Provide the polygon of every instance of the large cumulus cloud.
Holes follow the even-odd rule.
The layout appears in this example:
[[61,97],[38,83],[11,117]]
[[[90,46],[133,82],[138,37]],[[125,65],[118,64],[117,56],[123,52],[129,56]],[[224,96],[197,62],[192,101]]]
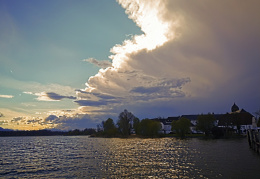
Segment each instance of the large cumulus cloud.
[[[260,88],[256,83],[259,79],[260,54],[259,50],[260,42],[260,24],[258,18],[260,14],[257,8],[260,4],[255,0],[245,1],[209,1],[201,0],[197,1],[165,0],[149,1],[151,0],[135,1],[119,0],[119,2],[133,21],[140,27],[144,34],[136,36],[120,45],[114,46],[110,51],[115,54],[111,56],[112,66],[105,69],[101,69],[98,74],[88,80],[86,89],[77,92],[79,98],[76,102],[82,106],[102,106],[99,110],[110,109],[112,105],[114,110],[126,107],[138,112],[151,111],[152,107],[158,112],[168,110],[165,115],[186,112],[209,112],[209,110],[216,110],[225,104],[229,105],[235,101],[251,107],[248,98],[256,100],[250,102],[256,104],[260,97],[258,92]],[[114,99],[106,99],[107,95]]]

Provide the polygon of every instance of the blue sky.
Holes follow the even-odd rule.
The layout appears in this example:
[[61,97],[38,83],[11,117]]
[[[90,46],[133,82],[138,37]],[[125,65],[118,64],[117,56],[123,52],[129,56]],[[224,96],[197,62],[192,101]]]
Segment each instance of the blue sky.
[[151,1],[147,0],[139,1],[87,0],[81,1],[53,0],[40,1],[28,0],[21,1],[11,0],[0,0],[0,109],[1,115],[0,126],[4,128],[23,129],[57,128],[66,129],[94,127],[103,120],[111,117],[116,121],[119,113],[126,108],[140,118],[161,116],[165,117],[186,114],[196,114],[212,112],[219,113],[228,113],[234,102],[240,107],[252,113],[260,109],[260,68],[260,28],[258,7],[259,2],[252,0],[246,2],[229,0],[225,2],[209,2],[202,0],[192,2],[174,1]]

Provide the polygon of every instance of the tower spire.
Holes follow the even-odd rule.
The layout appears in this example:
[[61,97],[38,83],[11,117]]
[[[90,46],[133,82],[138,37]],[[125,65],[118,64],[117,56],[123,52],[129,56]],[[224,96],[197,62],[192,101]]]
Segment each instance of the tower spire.
[[235,112],[239,110],[239,108],[235,103],[235,101],[233,105],[231,108],[231,112]]

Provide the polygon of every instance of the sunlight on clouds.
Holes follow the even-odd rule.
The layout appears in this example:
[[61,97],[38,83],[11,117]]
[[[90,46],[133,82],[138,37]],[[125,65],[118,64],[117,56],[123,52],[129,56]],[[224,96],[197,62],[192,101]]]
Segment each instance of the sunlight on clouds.
[[[140,35],[133,36],[132,40],[125,40],[123,45],[117,45],[111,49],[111,52],[115,54],[109,57],[113,60],[113,67],[120,68],[120,63],[121,65],[122,60],[126,60],[125,55],[144,49],[148,50],[152,50],[162,45],[169,40],[173,39],[175,36],[173,28],[173,24],[174,24],[176,29],[179,25],[178,20],[174,19],[175,22],[170,24],[166,21],[162,20],[160,15],[162,10],[163,10],[164,6],[160,1],[142,1],[122,0],[118,0],[122,7],[126,9],[126,13],[128,14],[130,19],[131,19],[140,27],[144,34]],[[170,30],[171,27],[171,32]]]
[[0,107],[0,111],[3,115],[0,119],[0,125],[5,128],[11,129],[28,130],[36,130],[50,128],[48,129],[56,127],[56,124],[52,123],[46,123],[44,119],[44,116],[46,115],[38,114],[32,115],[28,115],[22,112],[17,112],[9,109],[1,108]]
[[56,100],[49,98],[49,97],[46,92],[41,92],[39,93],[38,93],[33,94],[39,97],[35,99],[39,100],[37,101],[59,101],[61,100]]
[[61,110],[49,111],[48,110],[47,115],[54,115],[58,117],[61,116],[71,117],[81,114],[83,114],[80,110],[76,109],[70,109],[68,110]]
[[[166,42],[175,38],[175,31],[179,26],[178,19],[171,19],[171,21],[166,21],[163,19],[162,12],[164,12],[165,5],[160,1],[124,1],[118,0],[119,4],[126,9],[126,14],[140,27],[144,34],[140,35],[132,36],[132,38],[124,41],[122,45],[116,45],[110,50],[114,55],[109,56],[112,60],[112,66],[105,69],[100,69],[98,73],[94,76],[90,77],[86,85],[86,89],[81,91],[76,91],[78,100],[76,102],[81,106],[88,105],[86,106],[91,106],[95,104],[103,105],[103,109],[106,103],[112,104],[114,106],[119,105],[122,100],[129,102],[138,98],[142,94],[134,93],[132,89],[144,86],[144,89],[156,89],[156,85],[167,81],[176,80],[176,78],[172,79],[168,77],[166,78],[158,77],[158,75],[151,74],[147,74],[143,71],[142,66],[135,68],[132,67],[129,62],[138,60],[139,59],[134,59],[129,56],[144,50],[148,52],[153,50],[161,46]],[[98,94],[107,94],[111,96],[114,96],[118,99],[111,100],[100,98],[95,98]],[[165,90],[165,94],[172,94],[173,97],[177,97],[175,87],[169,87]],[[94,59],[88,59],[87,61],[98,64],[99,62]],[[154,93],[140,99],[146,100],[156,93]],[[89,93],[95,93],[94,95],[90,95]],[[161,99],[162,96],[156,96]]]
[[0,98],[13,98],[15,96],[11,95],[0,95]]
[[[77,96],[81,98],[76,103],[89,112],[88,107],[97,104],[105,110],[105,107],[109,105],[116,108],[120,106],[135,106],[141,103],[152,106],[159,102],[163,102],[177,106],[178,101],[189,101],[201,99],[205,99],[211,96],[212,99],[217,98],[217,95],[212,95],[214,91],[219,96],[223,95],[221,91],[232,84],[237,83],[238,76],[241,76],[241,69],[251,69],[243,67],[251,65],[244,63],[248,56],[243,54],[244,46],[243,40],[246,40],[248,36],[247,29],[238,23],[242,20],[242,24],[248,23],[249,18],[241,19],[241,17],[245,15],[251,16],[249,10],[252,5],[248,6],[245,14],[223,7],[228,7],[232,4],[233,0],[228,1],[228,3],[213,1],[208,2],[203,0],[189,2],[183,1],[157,0],[118,0],[118,2],[124,9],[129,18],[133,20],[140,28],[144,34],[133,36],[120,44],[115,45],[111,50],[113,54],[108,58],[112,59],[112,67],[99,70],[98,74],[89,78],[86,89],[78,92]],[[115,97],[117,99],[111,101],[101,98],[94,98],[98,94],[107,94]],[[252,64],[257,64],[256,61],[258,53],[254,52]],[[225,91],[226,97],[233,94],[233,90]],[[230,32],[238,35],[231,37]],[[247,43],[253,43],[250,38]],[[93,94],[86,94],[84,91]]]
[[[118,0],[119,4],[125,9],[128,16],[131,19],[140,27],[144,34],[132,36],[132,38],[124,41],[122,45],[117,44],[110,50],[113,54],[108,58],[112,59],[112,66],[104,69],[100,69],[96,75],[89,78],[85,90],[77,91],[77,96],[78,100],[74,101],[79,105],[81,110],[93,115],[96,113],[103,114],[110,112],[114,114],[114,109],[125,104],[133,104],[133,102],[145,102],[157,100],[168,100],[172,98],[184,97],[185,93],[181,90],[182,86],[191,81],[188,77],[184,83],[179,83],[179,79],[183,79],[183,76],[175,78],[174,76],[162,76],[159,74],[145,72],[146,64],[142,62],[142,59],[135,58],[134,55],[142,52],[149,53],[162,46],[169,41],[175,39],[176,35],[176,30],[179,26],[179,22],[177,18],[167,21],[163,18],[163,14],[165,6],[162,1],[150,1],[146,0],[142,1],[124,1]],[[140,65],[136,67],[132,66],[133,62]],[[96,103],[100,107],[96,109],[93,109]],[[108,99],[107,96],[113,96],[115,99]],[[107,106],[111,106],[113,108],[108,108]]]

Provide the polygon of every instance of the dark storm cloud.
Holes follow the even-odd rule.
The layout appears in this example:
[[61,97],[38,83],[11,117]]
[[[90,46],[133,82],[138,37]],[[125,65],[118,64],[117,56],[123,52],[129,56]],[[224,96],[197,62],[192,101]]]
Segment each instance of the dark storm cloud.
[[92,127],[96,127],[96,122],[87,114],[76,114],[78,113],[71,115],[64,115],[58,116],[54,115],[50,115],[46,118],[45,119],[45,123],[52,123],[56,130],[57,129],[65,130],[78,129],[83,129]]
[[46,92],[47,97],[53,100],[60,100],[65,98],[70,99],[76,99],[76,97],[72,96],[66,96],[60,95],[56,93],[52,92]]
[[76,102],[78,105],[83,106],[98,106],[107,105],[109,103],[115,103],[115,101],[109,101],[101,100],[97,101],[87,100],[77,100],[73,102]]
[[182,87],[182,86],[191,81],[190,78],[182,78],[184,79],[170,80],[163,80],[159,83],[154,86],[147,87],[143,86],[133,88],[131,91],[131,92],[143,94],[152,94],[156,93],[161,94],[165,94],[169,95],[176,92],[176,90],[170,90],[173,89],[181,89]]
[[78,91],[78,97],[83,98],[89,98],[91,97],[88,97],[92,95],[103,100],[114,100],[119,98],[111,95],[110,95],[102,93],[88,92],[81,90],[76,90],[77,93]]
[[53,121],[57,119],[58,117],[54,115],[49,115],[46,119],[45,117],[45,121]]

